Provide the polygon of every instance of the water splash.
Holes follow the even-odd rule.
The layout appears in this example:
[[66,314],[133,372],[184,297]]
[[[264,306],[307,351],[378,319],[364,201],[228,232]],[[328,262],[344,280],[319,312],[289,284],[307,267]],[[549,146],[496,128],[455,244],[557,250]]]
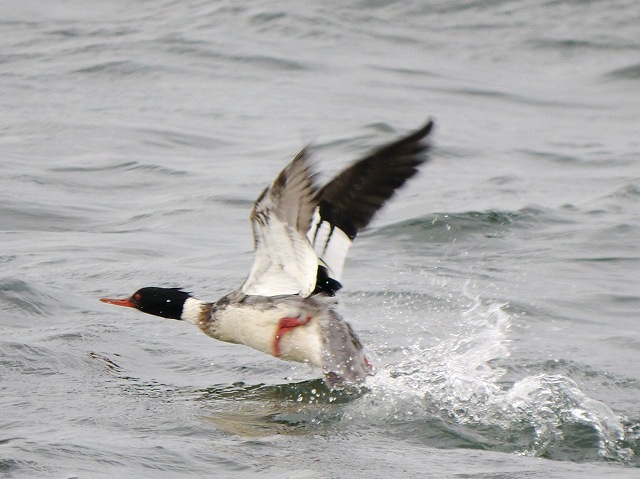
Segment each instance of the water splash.
[[516,383],[502,395],[501,401],[507,406],[505,417],[509,419],[512,427],[519,423],[525,422],[534,427],[535,436],[530,453],[543,456],[552,445],[565,439],[564,426],[568,424],[579,424],[592,428],[598,439],[598,455],[605,459],[629,460],[633,454],[632,450],[621,446],[625,438],[624,428],[620,420],[607,405],[591,398],[582,392],[574,381],[561,375],[538,374],[538,375],[526,377]]
[[[539,374],[525,377],[513,383],[507,382],[505,364],[510,355],[508,333],[512,321],[503,304],[491,303],[474,297],[446,338],[441,339],[435,346],[425,347],[419,342],[404,349],[402,359],[394,365],[384,368],[370,381],[371,393],[365,404],[354,405],[350,414],[381,415],[394,420],[417,419],[443,419],[453,424],[470,429],[469,434],[475,436],[479,448],[495,442],[495,435],[501,436],[499,443],[511,445],[509,450],[527,455],[557,457],[562,449],[571,448],[573,443],[589,443],[581,447],[593,450],[592,444],[597,442],[597,458],[627,461],[633,456],[633,450],[624,447],[625,431],[621,421],[610,408],[603,403],[588,397],[573,380],[558,374]],[[490,430],[493,438],[476,438],[485,430]]]

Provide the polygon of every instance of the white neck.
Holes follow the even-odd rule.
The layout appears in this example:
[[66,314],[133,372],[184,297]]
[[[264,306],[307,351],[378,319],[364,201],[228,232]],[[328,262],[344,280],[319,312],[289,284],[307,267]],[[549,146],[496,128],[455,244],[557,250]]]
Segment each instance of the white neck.
[[197,325],[201,322],[202,316],[203,308],[207,303],[196,298],[190,297],[185,302],[183,306],[183,310],[180,319],[191,323]]

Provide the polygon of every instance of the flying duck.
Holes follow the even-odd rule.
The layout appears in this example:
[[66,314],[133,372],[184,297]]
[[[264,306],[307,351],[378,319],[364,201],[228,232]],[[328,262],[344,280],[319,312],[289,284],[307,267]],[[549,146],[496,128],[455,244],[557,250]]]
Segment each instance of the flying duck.
[[408,135],[376,149],[340,173],[322,187],[316,184],[317,178],[310,165],[308,148],[303,149],[258,197],[250,214],[255,250],[255,258],[248,277],[240,287],[213,303],[200,300],[179,288],[143,287],[126,299],[101,298],[101,302],[134,308],[149,314],[192,323],[208,336],[223,341],[245,345],[283,360],[302,362],[322,370],[326,384],[333,389],[361,383],[374,371],[355,332],[339,313],[334,295],[342,287],[341,280],[346,255],[358,232],[367,226],[377,211],[417,170],[427,159],[428,144],[426,140],[434,124],[430,119],[424,126]]

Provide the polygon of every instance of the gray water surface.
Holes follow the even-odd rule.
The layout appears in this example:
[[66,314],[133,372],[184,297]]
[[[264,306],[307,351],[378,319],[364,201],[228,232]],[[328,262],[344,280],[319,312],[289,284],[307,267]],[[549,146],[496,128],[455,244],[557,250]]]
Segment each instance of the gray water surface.
[[[191,477],[366,478],[411,477],[458,478],[640,478],[640,32],[640,8],[635,1],[362,2],[248,2],[212,1],[106,2],[0,2],[0,476],[11,478]],[[274,359],[243,347],[213,341],[191,326],[101,304],[98,297],[127,295],[143,286],[179,286],[211,301],[241,285],[253,260],[248,214],[254,198],[300,148],[310,143],[325,178],[376,146],[421,125],[429,114],[437,120],[431,161],[356,241],[346,265],[340,308],[365,343],[378,371],[361,394],[328,391],[316,371]]]

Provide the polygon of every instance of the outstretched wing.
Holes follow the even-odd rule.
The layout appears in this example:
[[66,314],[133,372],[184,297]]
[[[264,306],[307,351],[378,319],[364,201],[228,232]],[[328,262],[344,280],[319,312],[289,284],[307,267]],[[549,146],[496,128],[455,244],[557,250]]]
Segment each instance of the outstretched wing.
[[316,288],[314,292],[319,293],[334,294],[341,286],[340,282],[347,252],[359,230],[367,226],[375,214],[394,193],[399,188],[417,172],[417,167],[426,161],[426,153],[429,145],[423,141],[433,127],[433,122],[429,120],[422,128],[399,140],[381,147],[343,171],[320,190],[318,207],[314,211],[312,223],[307,235],[319,259]]
[[250,274],[241,288],[242,292],[248,295],[272,296],[290,294],[296,294],[305,297],[313,292],[316,282],[318,259],[314,250],[306,236],[311,224],[311,219],[318,202],[317,195],[318,191],[314,185],[313,176],[309,167],[307,150],[303,149],[264,191],[256,201],[251,213],[251,220],[255,245],[255,258]]

